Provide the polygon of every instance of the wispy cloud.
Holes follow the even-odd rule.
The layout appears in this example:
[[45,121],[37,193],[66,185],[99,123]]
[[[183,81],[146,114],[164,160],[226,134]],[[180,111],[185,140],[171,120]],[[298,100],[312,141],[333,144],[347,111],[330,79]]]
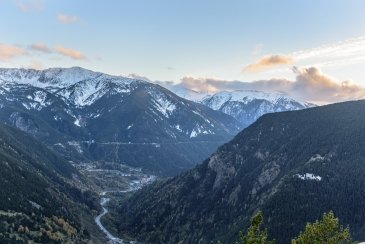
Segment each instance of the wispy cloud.
[[272,68],[280,65],[284,65],[293,64],[294,60],[292,56],[284,55],[269,55],[271,56],[267,56],[263,57],[255,63],[247,65],[243,70],[245,72],[255,72],[264,70]]
[[80,51],[69,48],[64,47],[64,46],[59,45],[55,47],[55,51],[64,56],[77,60],[87,60],[87,57],[81,52]]
[[303,59],[321,56],[322,57],[328,57],[333,58],[342,57],[346,57],[358,54],[360,51],[363,55],[365,51],[365,36],[360,36],[362,37],[354,38],[350,39],[336,43],[323,45],[319,47],[300,51],[292,53],[299,59]]
[[64,24],[69,24],[76,23],[80,21],[79,17],[71,15],[62,14],[58,14],[57,17],[58,21]]
[[44,4],[42,0],[15,0],[15,3],[22,12],[29,12],[36,11],[40,11],[44,9]]
[[52,51],[48,46],[42,43],[36,43],[38,44],[33,44],[28,47],[32,50],[33,50],[45,53],[51,53]]
[[328,67],[348,66],[351,65],[365,62],[365,36],[359,36],[361,37],[348,39],[340,42],[327,44],[317,47],[309,49],[297,51],[283,55],[274,55],[266,56],[254,63],[248,65],[242,70],[248,72],[255,72],[270,69],[274,71],[280,71],[279,65],[295,64],[300,66]]
[[87,56],[80,51],[70,48],[64,47],[63,45],[59,45],[52,48],[48,47],[46,44],[40,43],[33,44],[29,45],[26,49],[20,46],[5,44],[1,44],[0,42],[0,60],[4,61],[16,58],[17,57],[27,55],[31,58],[35,53],[36,52],[41,52],[45,54],[54,54],[54,53],[67,57],[77,60],[88,60]]
[[0,60],[6,61],[14,58],[19,56],[26,55],[27,53],[27,51],[23,48],[17,46],[4,44],[0,44]]

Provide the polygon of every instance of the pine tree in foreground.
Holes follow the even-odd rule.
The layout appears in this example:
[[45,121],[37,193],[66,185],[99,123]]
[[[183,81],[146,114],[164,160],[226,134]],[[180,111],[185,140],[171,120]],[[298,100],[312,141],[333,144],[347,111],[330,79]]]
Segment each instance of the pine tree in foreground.
[[352,243],[349,227],[345,228],[339,224],[339,219],[335,218],[334,214],[331,210],[329,213],[324,213],[322,220],[318,221],[318,219],[314,224],[308,223],[304,232],[301,232],[299,236],[292,240],[292,244],[345,244]]
[[270,241],[269,239],[268,241],[268,234],[267,229],[261,230],[261,226],[263,222],[263,215],[261,211],[260,210],[251,220],[251,225],[248,230],[246,236],[245,234],[244,236],[242,232],[240,232],[239,237],[239,243],[244,244],[275,244],[275,240]]

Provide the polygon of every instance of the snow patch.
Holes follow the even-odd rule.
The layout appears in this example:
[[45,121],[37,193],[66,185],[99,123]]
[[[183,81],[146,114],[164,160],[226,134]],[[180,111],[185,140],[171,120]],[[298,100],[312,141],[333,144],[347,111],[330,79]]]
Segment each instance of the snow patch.
[[310,163],[313,162],[318,162],[326,160],[324,159],[326,158],[318,154],[316,154],[316,155],[311,157],[308,162]]
[[197,131],[193,130],[190,135],[190,138],[193,138],[198,136],[198,135]]
[[303,174],[296,174],[295,176],[301,179],[302,180],[310,180],[321,181],[322,179],[322,177],[320,176],[315,175],[311,173],[307,173]]
[[154,99],[155,108],[162,114],[165,116],[163,117],[169,118],[173,113],[176,108],[175,104],[170,101],[165,95],[161,93],[157,94],[156,92],[152,92],[150,91],[149,93]]
[[215,132],[208,129],[206,129],[202,126],[200,125],[196,125],[193,130],[192,130],[190,134],[190,138],[192,138],[196,137],[200,134],[215,134]]
[[23,102],[22,105],[28,110],[35,109],[39,111],[48,106],[52,104],[52,102],[51,101],[47,101],[47,93],[43,91],[36,91],[32,95],[27,95],[26,99],[31,100],[30,102],[26,103]]
[[181,128],[180,129],[180,125],[175,125],[175,127],[179,132],[183,132]]
[[79,127],[81,127],[80,121],[77,117],[76,120],[74,122],[75,125]]

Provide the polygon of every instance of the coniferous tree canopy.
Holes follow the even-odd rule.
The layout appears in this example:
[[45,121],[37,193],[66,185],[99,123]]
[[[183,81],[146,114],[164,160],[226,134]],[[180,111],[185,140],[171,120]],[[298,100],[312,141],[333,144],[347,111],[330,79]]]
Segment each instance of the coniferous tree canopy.
[[333,212],[331,211],[328,213],[324,213],[322,220],[318,221],[318,220],[314,223],[308,223],[306,227],[304,232],[303,232],[296,238],[292,240],[292,244],[337,244],[341,243],[343,244],[348,243],[352,243],[351,238],[349,227],[345,228],[339,224],[339,219],[335,217]]
[[242,231],[240,232],[239,243],[246,244],[275,244],[275,243],[274,239],[273,241],[268,240],[268,233],[267,229],[262,230],[261,227],[263,223],[264,218],[262,213],[260,210],[251,220],[251,225],[248,230],[246,235],[243,235]]

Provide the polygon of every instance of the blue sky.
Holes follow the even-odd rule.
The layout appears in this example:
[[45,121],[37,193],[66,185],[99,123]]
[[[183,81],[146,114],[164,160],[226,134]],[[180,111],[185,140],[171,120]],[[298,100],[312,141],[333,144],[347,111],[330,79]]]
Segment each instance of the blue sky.
[[362,68],[365,64],[365,1],[357,0],[309,0],[303,1],[281,0],[224,1],[208,0],[154,0],[110,0],[106,1],[66,0],[0,0],[0,20],[1,24],[0,47],[0,67],[30,67],[39,68],[79,66],[116,75],[135,73],[156,80],[179,82],[184,77],[197,77],[249,81],[274,78],[294,79],[297,74],[292,71],[292,66],[305,67],[314,66],[338,81],[347,80],[365,86],[365,73]]

